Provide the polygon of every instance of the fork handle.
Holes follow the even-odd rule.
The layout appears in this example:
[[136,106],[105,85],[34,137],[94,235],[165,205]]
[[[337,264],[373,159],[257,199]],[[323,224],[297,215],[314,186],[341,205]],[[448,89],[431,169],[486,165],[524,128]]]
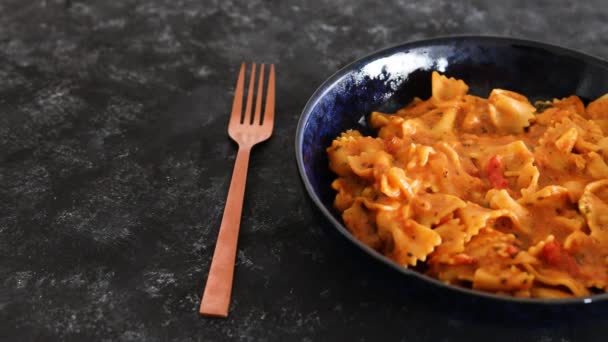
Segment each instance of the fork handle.
[[248,166],[251,148],[247,146],[239,146],[233,172],[229,190],[209,273],[201,302],[199,312],[203,315],[227,318],[231,295],[238,238]]

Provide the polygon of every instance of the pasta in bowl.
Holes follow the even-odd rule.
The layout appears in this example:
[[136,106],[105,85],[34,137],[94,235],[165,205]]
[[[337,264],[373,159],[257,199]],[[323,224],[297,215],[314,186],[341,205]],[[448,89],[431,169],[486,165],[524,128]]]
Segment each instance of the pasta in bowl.
[[[580,262],[589,258],[587,265],[600,269],[601,253],[584,254],[602,245],[596,236],[605,223],[602,213],[604,187],[601,178],[606,123],[601,115],[591,114],[603,107],[599,98],[608,91],[608,62],[585,54],[555,46],[526,40],[497,37],[459,36],[410,42],[378,51],[351,63],[326,80],[311,97],[303,110],[296,132],[296,160],[305,190],[328,223],[362,252],[403,274],[406,281],[422,282],[456,293],[503,301],[548,304],[594,303],[608,298],[601,276],[589,279],[584,275],[594,271]],[[331,151],[332,144],[343,144],[337,151]]]
[[608,284],[608,166],[605,161],[608,155],[608,94],[584,106],[577,96],[531,104],[524,95],[504,89],[493,89],[488,98],[470,95],[465,82],[432,72],[432,96],[426,100],[415,98],[410,104],[393,114],[372,112],[369,125],[378,131],[376,137],[365,136],[356,130],[348,130],[335,139],[327,150],[330,168],[338,177],[331,185],[337,192],[334,204],[339,211],[346,226],[356,238],[405,267],[417,267],[423,272],[444,282],[479,290],[520,297],[557,298],[588,295],[595,291],[605,291]]

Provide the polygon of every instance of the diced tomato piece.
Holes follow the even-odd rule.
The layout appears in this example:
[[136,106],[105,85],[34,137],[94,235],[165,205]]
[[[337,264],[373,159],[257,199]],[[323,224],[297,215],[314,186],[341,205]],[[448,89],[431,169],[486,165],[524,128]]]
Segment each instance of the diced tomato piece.
[[509,184],[508,180],[504,178],[503,173],[503,166],[501,161],[498,156],[493,156],[489,161],[486,167],[486,173],[491,184],[493,188],[500,189],[508,188]]
[[546,261],[551,265],[555,266],[559,265],[560,259],[560,244],[555,241],[551,241],[546,243],[543,247],[542,255],[545,260]]
[[580,271],[579,267],[573,257],[565,251],[562,247],[558,242],[554,240],[546,243],[543,248],[542,252],[542,256],[545,261],[550,265],[574,275],[578,274]]
[[506,251],[511,257],[517,254],[520,250],[515,246],[511,244],[509,244],[506,249]]

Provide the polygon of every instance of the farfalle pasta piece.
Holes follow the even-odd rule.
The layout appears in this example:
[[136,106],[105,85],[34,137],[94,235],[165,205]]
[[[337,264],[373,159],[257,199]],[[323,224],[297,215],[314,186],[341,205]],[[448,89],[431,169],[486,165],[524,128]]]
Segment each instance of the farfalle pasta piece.
[[529,210],[512,198],[506,190],[490,189],[486,195],[486,199],[489,204],[489,207],[496,210],[501,210],[507,213],[508,216],[512,221],[518,230],[524,233],[530,233],[530,228],[527,224],[529,221]]
[[398,263],[404,266],[416,266],[418,261],[425,261],[427,257],[441,241],[440,236],[433,230],[420,224],[404,215],[403,211],[398,210],[396,211],[380,211],[377,215],[377,219],[378,234],[385,243],[385,248],[383,252]]
[[587,183],[585,180],[581,179],[574,179],[563,182],[562,186],[568,189],[568,196],[570,200],[571,203],[576,203],[579,201],[580,197],[582,194]]
[[605,179],[589,183],[585,188],[578,203],[579,211],[585,216],[588,225],[591,231],[591,236],[603,242],[608,242],[608,179]]
[[534,158],[533,154],[522,140],[516,140],[507,144],[503,144],[485,147],[480,147],[478,152],[470,155],[477,161],[489,182],[489,187],[499,189],[506,188],[510,188],[515,191],[519,191],[525,189],[534,190],[538,184],[539,175],[534,162]]
[[593,237],[581,231],[573,231],[565,240],[562,247],[571,254],[577,261],[578,269],[585,286],[589,288],[604,289],[608,286],[608,269],[606,266],[608,263],[608,251],[605,247],[605,244]]
[[432,98],[434,104],[452,100],[465,95],[468,91],[468,87],[464,81],[451,78],[441,75],[437,72],[432,72]]
[[373,213],[363,206],[361,202],[357,202],[343,212],[342,216],[343,220],[351,233],[359,240],[369,246],[375,249],[379,249],[381,247],[382,243],[378,235]]
[[443,110],[441,114],[441,118],[435,124],[431,129],[434,136],[439,137],[453,132],[455,127],[457,116],[459,112],[459,107],[453,106]]
[[499,155],[501,160],[505,167],[505,171],[514,171],[518,169],[526,163],[532,161],[534,157],[532,152],[529,149],[523,140],[516,140],[506,144],[492,145],[481,148],[478,154],[476,155],[481,164],[485,165],[493,157]]
[[398,210],[402,206],[397,202],[393,201],[389,198],[375,194],[376,195],[364,197],[364,196],[359,197],[355,200],[363,204],[367,208],[371,210],[375,210],[392,211]]
[[443,221],[456,210],[466,207],[466,203],[457,196],[439,193],[423,193],[425,194],[420,194],[413,200],[412,205],[417,222],[429,227],[436,225]]
[[374,111],[370,115],[368,122],[372,128],[379,129],[383,127],[388,126],[391,121],[395,121],[399,122],[399,123],[403,121],[403,118],[390,114],[379,112]]
[[[467,237],[467,227],[460,222],[460,219],[451,219],[433,229],[440,235],[442,241],[432,254],[429,263],[433,263],[454,264],[458,263],[458,259],[455,255],[461,255],[464,251],[465,240]],[[462,263],[462,256],[459,261]],[[473,261],[472,258],[467,260]]]
[[604,135],[607,135],[608,133],[608,118],[604,119],[597,119],[589,120],[599,127]]
[[517,220],[513,213],[506,209],[498,210],[494,210],[486,208],[472,202],[468,202],[466,207],[458,210],[458,216],[462,221],[466,227],[465,232],[465,242],[468,242],[484,228],[489,227],[492,221],[502,217],[512,220]]
[[[487,291],[515,292],[529,289],[532,285],[533,279],[532,275],[518,267],[515,263],[514,258],[519,252],[516,239],[513,234],[508,234],[489,228],[485,228],[468,243],[460,255],[465,255],[472,259],[468,267],[474,267],[472,282],[472,287],[476,289]],[[444,270],[452,267],[452,266],[443,265]],[[462,268],[462,265],[455,263],[456,267]]]
[[574,296],[586,296],[590,294],[590,291],[586,288],[584,284],[565,272],[556,270],[549,268],[545,268],[537,269],[529,265],[525,265],[528,272],[534,275],[535,281],[547,286],[551,286],[555,288],[563,287],[568,289]]
[[590,293],[582,280],[577,277],[580,273],[579,267],[569,253],[562,248],[561,244],[557,241],[553,235],[549,235],[545,239],[530,247],[528,252],[544,262],[533,265],[527,264],[523,265],[530,273],[534,274],[536,280],[546,286],[553,286],[555,287],[562,286],[568,289],[574,296],[584,296]]
[[395,115],[403,117],[414,118],[422,115],[436,108],[436,107],[430,99],[425,101],[417,97],[415,97],[407,106],[400,109],[393,115]]
[[560,136],[555,142],[555,144],[558,150],[564,153],[571,153],[573,149],[578,138],[578,131],[576,128],[572,127],[562,134]]
[[480,267],[475,271],[473,279],[473,288],[486,291],[499,292],[515,292],[524,290],[528,290],[532,287],[534,279],[533,275],[514,266],[503,269],[496,269],[492,267]]
[[370,137],[364,137],[357,131],[349,130],[333,141],[331,146],[327,148],[330,169],[340,176],[347,176],[352,174],[352,170],[348,163],[348,157],[360,155],[363,152],[373,153],[374,152],[383,151],[383,143],[378,139]]
[[392,157],[390,154],[380,150],[381,151],[369,152],[362,152],[358,155],[351,155],[346,157],[346,161],[353,173],[362,178],[367,179],[373,179],[380,176],[383,171],[389,169],[392,165]]
[[401,138],[404,136],[403,132],[403,128],[404,118],[394,115],[377,112],[373,112],[370,116],[369,123],[372,128],[378,129],[378,137],[384,139],[389,139],[393,137],[397,137]]
[[413,169],[417,167],[425,167],[427,164],[431,155],[437,153],[433,147],[420,144],[410,143],[407,156],[403,162],[406,169]]
[[562,299],[571,298],[575,296],[571,293],[561,289],[544,287],[540,286],[537,286],[530,289],[531,297],[545,299]]
[[606,94],[593,101],[588,104],[585,111],[587,116],[592,119],[608,119],[608,94]]
[[[573,150],[578,153],[584,153],[597,150],[599,148],[598,143],[604,136],[601,128],[597,123],[592,120],[587,120],[582,116],[574,112],[554,108],[536,117],[540,124],[548,126],[543,136],[538,141],[539,145],[551,144],[556,145],[561,152],[568,153]],[[576,135],[573,148],[568,150],[557,145],[563,144],[574,135]],[[559,139],[563,139],[563,143],[558,143]]]
[[334,180],[331,185],[333,189],[337,191],[337,193],[334,201],[334,205],[339,211],[343,211],[351,207],[355,200],[361,193],[365,187],[363,183],[356,180],[352,178],[339,178]]
[[416,179],[412,179],[406,176],[405,172],[402,168],[392,167],[389,170],[381,175],[379,186],[381,192],[387,196],[394,198],[401,197],[410,201],[412,200],[419,189],[420,185],[420,181]]
[[490,93],[489,100],[489,113],[492,122],[498,131],[515,134],[523,132],[524,128],[529,126],[531,121],[534,117],[535,107],[522,95],[514,92],[501,89],[495,89]]
[[590,175],[593,179],[601,179],[608,178],[608,166],[602,156],[595,152],[591,152],[585,155],[587,161],[586,164],[586,173]]
[[534,205],[545,206],[551,203],[555,203],[560,206],[560,207],[564,205],[562,199],[567,199],[569,190],[565,187],[557,185],[549,185],[535,192],[531,192],[517,201],[523,205]]
[[516,178],[514,183],[513,190],[519,190],[523,198],[527,193],[529,193],[537,191],[540,174],[538,168],[534,164],[533,160],[530,160],[523,165],[520,169],[516,170],[505,171],[504,174],[506,178],[512,177]]
[[568,188],[556,185],[549,185],[535,192],[528,193],[516,202],[527,208],[535,208],[535,211],[529,212],[527,225],[533,228],[534,232],[529,239],[529,243],[536,243],[541,238],[552,234],[561,240],[574,231],[582,229],[585,224],[585,220],[572,206]]
[[[409,138],[413,141],[415,137],[422,137],[423,140],[428,134],[429,128],[421,119],[417,118],[409,119],[403,121],[400,125],[400,136]],[[379,132],[379,134],[385,134],[382,129]]]
[[586,110],[584,104],[578,96],[573,95],[568,97],[560,99],[554,99],[550,106],[561,109],[580,115],[585,115]]
[[[447,193],[460,194],[464,192],[463,186],[474,192],[479,192],[483,187],[483,182],[477,177],[471,174],[471,167],[475,168],[474,164],[469,160],[462,160],[454,146],[444,142],[440,142],[433,145],[438,154],[436,158],[442,161],[434,160],[432,167],[434,174],[442,176],[441,183],[443,183],[443,187]],[[443,167],[443,172],[439,172],[439,166]],[[468,164],[468,169],[464,166]]]

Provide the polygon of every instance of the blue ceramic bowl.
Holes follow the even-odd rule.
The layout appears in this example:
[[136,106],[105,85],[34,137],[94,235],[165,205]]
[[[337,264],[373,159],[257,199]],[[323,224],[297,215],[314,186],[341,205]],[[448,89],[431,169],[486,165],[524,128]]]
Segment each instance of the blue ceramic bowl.
[[332,205],[335,194],[329,185],[336,176],[329,170],[326,149],[339,134],[348,129],[356,129],[368,134],[374,133],[366,124],[366,116],[373,110],[392,112],[405,105],[415,96],[427,99],[430,95],[432,70],[463,80],[470,86],[470,93],[486,97],[492,88],[502,88],[516,91],[528,96],[530,100],[558,98],[575,94],[585,100],[594,99],[608,92],[608,62],[582,53],[551,45],[527,40],[481,36],[457,36],[411,42],[381,50],[360,59],[341,69],[322,84],[306,104],[298,125],[296,137],[296,154],[299,171],[306,189],[313,201],[336,229],[364,252],[406,275],[418,277],[433,284],[468,294],[490,298],[518,302],[547,303],[588,303],[608,299],[608,294],[601,294],[583,298],[552,300],[520,299],[486,293],[445,284],[433,278],[402,267],[355,239],[344,226],[339,215]]

